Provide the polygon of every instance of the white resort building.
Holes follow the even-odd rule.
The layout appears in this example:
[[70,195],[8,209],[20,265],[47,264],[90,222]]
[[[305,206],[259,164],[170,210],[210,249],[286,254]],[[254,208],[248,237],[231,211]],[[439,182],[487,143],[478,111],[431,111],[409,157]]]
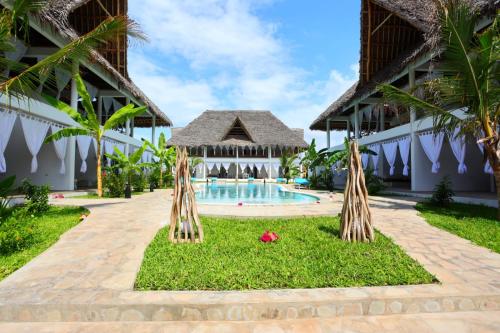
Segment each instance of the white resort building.
[[254,178],[267,179],[280,177],[282,173],[280,166],[280,158],[284,152],[297,153],[309,146],[304,140],[304,129],[291,129],[268,111],[240,111],[205,111],[185,127],[172,129],[172,137],[167,144],[171,146],[187,147],[190,156],[195,156],[203,159],[203,163],[199,164],[195,174],[196,178],[205,179],[209,177],[236,179]]
[[[491,192],[495,190],[491,167],[483,157],[481,146],[477,144],[477,138],[458,139],[452,134],[438,133],[434,139],[432,118],[404,107],[385,104],[383,97],[377,90],[377,84],[384,82],[390,83],[402,89],[411,89],[422,80],[440,74],[430,61],[432,52],[431,41],[426,37],[431,25],[432,9],[435,5],[432,0],[418,1],[395,0],[391,1],[379,0],[362,0],[361,17],[361,48],[359,81],[332,104],[310,125],[310,129],[324,131],[327,135],[327,146],[332,150],[342,149],[344,145],[330,146],[330,134],[332,130],[347,131],[347,138],[354,139],[379,154],[375,156],[362,155],[362,160],[365,168],[372,168],[393,190],[421,192],[432,191],[437,183],[445,176],[449,176],[455,191],[472,192]],[[491,21],[488,14],[494,1],[469,0],[485,13],[480,29],[488,25]],[[334,178],[336,185],[343,184],[346,175],[335,173]],[[463,115],[463,111],[458,109],[454,111],[457,115]]]
[[[13,99],[9,102],[5,96],[1,96],[0,115],[0,179],[14,174],[18,183],[26,177],[36,184],[48,184],[52,190],[72,190],[76,188],[95,188],[96,180],[96,143],[89,137],[84,136],[65,138],[52,143],[43,143],[45,137],[64,127],[75,126],[75,122],[66,114],[37,99]],[[113,42],[108,42],[93,55],[93,60],[81,63],[74,71],[79,71],[93,100],[94,107],[102,124],[117,110],[130,102],[138,106],[146,105],[148,108],[146,113],[127,122],[123,127],[106,133],[103,145],[105,153],[112,154],[115,146],[125,153],[131,152],[142,145],[141,141],[133,138],[134,127],[151,128],[151,139],[154,143],[156,126],[171,126],[171,120],[133,84],[127,73],[127,37],[122,37]],[[29,64],[33,64],[56,51],[80,35],[90,31],[110,15],[127,15],[127,1],[98,0],[84,1],[69,0],[65,1],[50,1],[41,14],[42,20],[30,20],[29,45],[19,41],[16,52],[7,55],[10,59]],[[55,69],[55,87],[41,84],[39,91],[58,98],[75,109],[82,111],[72,73],[63,69]],[[151,160],[151,153],[146,151],[142,159]]]

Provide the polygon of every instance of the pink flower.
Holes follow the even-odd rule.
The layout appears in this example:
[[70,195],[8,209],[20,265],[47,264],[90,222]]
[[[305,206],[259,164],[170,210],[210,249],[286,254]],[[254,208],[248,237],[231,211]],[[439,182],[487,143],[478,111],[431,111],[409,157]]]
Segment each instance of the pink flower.
[[279,236],[274,232],[265,231],[261,237],[260,236],[260,241],[265,242],[263,243],[273,242],[279,239]]
[[243,206],[243,202],[239,202],[238,205],[239,206]]

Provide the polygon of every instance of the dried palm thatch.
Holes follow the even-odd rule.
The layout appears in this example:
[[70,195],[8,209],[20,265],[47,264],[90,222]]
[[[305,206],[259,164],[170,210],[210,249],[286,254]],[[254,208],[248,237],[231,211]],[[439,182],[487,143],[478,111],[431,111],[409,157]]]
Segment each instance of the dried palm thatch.
[[191,182],[191,176],[189,170],[189,166],[187,148],[177,148],[175,186],[170,219],[169,240],[174,243],[180,243],[185,242],[198,243],[203,241],[203,229],[199,217],[196,204],[194,191]]
[[350,144],[350,150],[348,164],[348,175],[344,195],[344,200],[341,215],[341,239],[352,242],[370,242],[374,241],[374,236],[373,222],[368,203],[368,192],[366,187],[364,175],[360,156],[357,141],[353,140]]

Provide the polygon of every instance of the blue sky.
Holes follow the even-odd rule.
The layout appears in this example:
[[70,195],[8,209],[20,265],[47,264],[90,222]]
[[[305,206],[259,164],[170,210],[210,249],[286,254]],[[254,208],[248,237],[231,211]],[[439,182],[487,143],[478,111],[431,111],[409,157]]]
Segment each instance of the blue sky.
[[[172,119],[176,128],[184,126],[206,109],[261,109],[270,110],[289,126],[306,129],[306,141],[316,137],[320,145],[324,145],[325,133],[307,130],[312,121],[356,80],[359,55],[359,1],[347,0],[174,0],[130,0],[129,5],[129,15],[138,22],[149,38],[149,43],[141,44],[133,43],[129,50],[129,74],[139,87]],[[333,142],[341,142],[342,133],[336,133]],[[146,135],[144,131],[136,131],[136,136]]]

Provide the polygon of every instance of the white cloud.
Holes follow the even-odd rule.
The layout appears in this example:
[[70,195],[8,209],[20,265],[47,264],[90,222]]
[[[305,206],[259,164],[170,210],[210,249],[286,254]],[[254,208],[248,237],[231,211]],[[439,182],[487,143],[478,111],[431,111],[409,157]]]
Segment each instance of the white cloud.
[[[312,80],[310,73],[292,63],[285,44],[276,36],[277,26],[262,20],[253,13],[256,6],[268,5],[273,1],[265,0],[189,0],[181,1],[159,0],[130,1],[130,13],[141,25],[152,41],[141,52],[132,49],[130,53],[129,71],[133,79],[174,122],[176,126],[183,126],[203,111],[211,108],[236,109],[269,109],[290,127],[304,128],[307,142],[316,137],[320,147],[326,143],[324,132],[308,131],[309,124],[332,102],[353,84],[357,75],[357,65],[350,66],[351,74],[345,75],[334,69],[325,80]],[[163,57],[169,59],[180,57],[188,62],[191,69],[187,69],[189,80],[179,78],[170,73],[168,68],[159,68],[151,63]],[[332,133],[332,143],[341,142],[341,134]]]

